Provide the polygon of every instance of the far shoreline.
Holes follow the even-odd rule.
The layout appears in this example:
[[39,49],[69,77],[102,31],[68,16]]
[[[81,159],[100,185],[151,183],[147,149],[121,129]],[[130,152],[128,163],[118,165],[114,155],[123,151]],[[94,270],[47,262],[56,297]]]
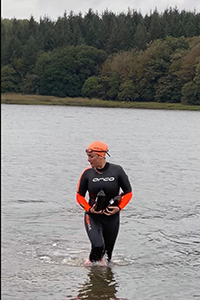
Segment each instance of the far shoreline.
[[93,98],[92,99],[86,98],[72,98],[68,97],[62,98],[51,96],[34,95],[30,95],[14,93],[6,93],[1,95],[1,104],[30,105],[46,105],[69,106],[77,106],[88,107],[121,108],[144,109],[150,109],[173,110],[181,110],[196,111],[200,111],[200,105],[189,105],[178,103],[169,103],[147,102],[123,101],[106,100],[102,100]]

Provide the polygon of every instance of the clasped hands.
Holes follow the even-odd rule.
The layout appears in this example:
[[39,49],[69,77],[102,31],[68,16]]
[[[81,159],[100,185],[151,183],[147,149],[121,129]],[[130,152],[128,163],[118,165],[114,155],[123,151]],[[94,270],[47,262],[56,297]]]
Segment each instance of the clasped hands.
[[120,210],[121,209],[117,206],[110,206],[103,210],[97,211],[95,210],[96,204],[95,204],[90,208],[89,212],[95,214],[104,214],[108,216],[113,215],[119,212]]

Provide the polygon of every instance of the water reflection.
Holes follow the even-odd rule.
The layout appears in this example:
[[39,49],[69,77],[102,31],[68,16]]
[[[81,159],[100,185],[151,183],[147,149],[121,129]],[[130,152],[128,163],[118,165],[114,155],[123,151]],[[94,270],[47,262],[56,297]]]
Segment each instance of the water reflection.
[[94,266],[89,269],[88,277],[86,281],[80,289],[76,299],[86,299],[90,300],[99,299],[114,300],[118,300],[120,299],[116,297],[117,289],[117,284],[115,280],[113,272],[111,268],[112,267],[106,267]]

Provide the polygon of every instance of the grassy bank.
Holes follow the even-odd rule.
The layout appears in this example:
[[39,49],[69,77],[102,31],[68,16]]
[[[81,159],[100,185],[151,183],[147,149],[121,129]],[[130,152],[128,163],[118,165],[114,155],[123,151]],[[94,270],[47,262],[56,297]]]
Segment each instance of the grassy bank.
[[146,102],[134,102],[114,101],[110,101],[96,99],[80,98],[70,98],[68,97],[64,98],[60,98],[51,96],[31,95],[26,95],[11,93],[1,94],[1,104],[11,104],[34,105],[51,105],[74,106],[78,106],[99,107],[122,108],[131,108],[150,109],[154,109],[177,110],[183,110],[200,111],[200,105],[185,105],[178,103],[168,103]]

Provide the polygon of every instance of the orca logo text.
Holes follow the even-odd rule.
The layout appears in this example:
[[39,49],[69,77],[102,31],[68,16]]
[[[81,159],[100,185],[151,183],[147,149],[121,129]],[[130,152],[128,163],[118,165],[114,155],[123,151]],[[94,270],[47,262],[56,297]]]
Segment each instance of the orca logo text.
[[116,179],[113,177],[104,177],[106,178],[100,177],[102,178],[93,178],[92,182],[93,180],[93,182],[106,181],[113,181]]

